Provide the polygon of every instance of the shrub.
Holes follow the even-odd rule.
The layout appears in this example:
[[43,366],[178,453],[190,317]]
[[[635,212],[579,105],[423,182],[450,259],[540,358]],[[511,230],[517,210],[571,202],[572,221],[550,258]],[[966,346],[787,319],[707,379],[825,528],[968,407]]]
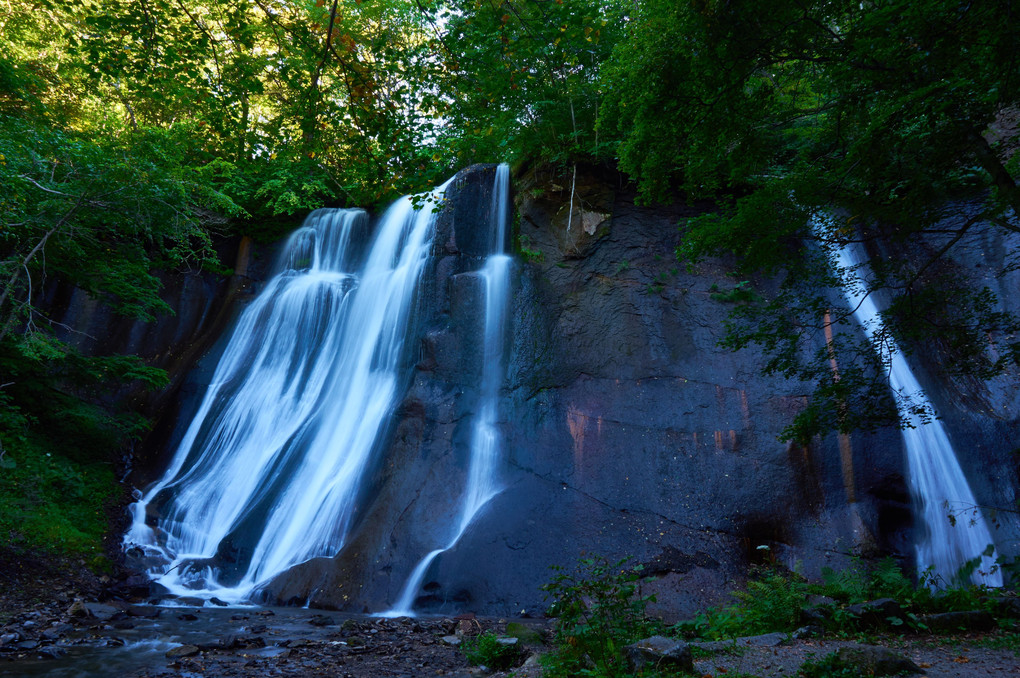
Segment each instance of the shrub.
[[754,570],[755,577],[748,582],[746,590],[732,593],[739,603],[711,609],[697,615],[693,621],[684,622],[674,627],[674,632],[689,637],[696,637],[714,640],[778,631],[790,631],[797,628],[809,589],[801,575],[767,568]]
[[551,582],[542,588],[553,601],[548,613],[556,618],[554,627],[557,650],[544,660],[548,676],[575,676],[580,675],[614,677],[630,675],[624,653],[624,646],[658,630],[658,624],[646,616],[647,603],[654,601],[654,596],[643,596],[640,591],[641,567],[626,568],[627,559],[612,563],[601,557],[581,559],[578,573],[572,575],[559,566],[553,566],[555,574]]
[[484,666],[494,670],[502,670],[512,668],[519,665],[524,658],[524,652],[515,644],[509,645],[500,642],[499,636],[492,633],[485,633],[475,638],[465,639],[463,646],[463,650],[469,662],[474,665]]

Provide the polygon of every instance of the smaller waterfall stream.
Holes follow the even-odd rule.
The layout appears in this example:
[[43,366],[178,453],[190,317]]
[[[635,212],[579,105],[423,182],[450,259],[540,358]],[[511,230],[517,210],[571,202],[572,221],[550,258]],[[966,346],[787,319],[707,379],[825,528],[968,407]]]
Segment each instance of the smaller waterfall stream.
[[[1003,585],[1002,574],[991,557],[983,554],[993,542],[990,532],[962,470],[943,425],[937,418],[925,423],[907,408],[900,407],[900,415],[905,425],[902,430],[911,492],[920,526],[916,527],[916,565],[919,573],[930,567],[944,582],[951,582],[963,566],[980,557],[980,566],[969,576],[972,583],[998,587]],[[856,319],[873,342],[881,326],[879,311],[860,274],[868,260],[859,244],[851,243],[835,250],[833,254],[837,265],[851,276],[850,284],[843,287]],[[929,409],[930,403],[902,353],[895,345],[890,345],[889,381],[894,393],[906,396]],[[964,513],[951,521],[948,512],[962,509]]]
[[506,310],[510,283],[510,258],[504,251],[507,224],[506,219],[509,196],[509,165],[499,164],[496,173],[491,210],[491,221],[493,225],[493,244],[484,266],[479,273],[485,290],[485,309],[481,384],[478,407],[472,425],[469,471],[457,529],[446,546],[432,550],[414,568],[393,608],[381,615],[388,617],[413,616],[413,605],[429,568],[437,556],[453,547],[459,540],[478,512],[501,488],[498,477],[498,466],[502,456],[502,438],[498,429],[499,395],[504,375],[503,360]]

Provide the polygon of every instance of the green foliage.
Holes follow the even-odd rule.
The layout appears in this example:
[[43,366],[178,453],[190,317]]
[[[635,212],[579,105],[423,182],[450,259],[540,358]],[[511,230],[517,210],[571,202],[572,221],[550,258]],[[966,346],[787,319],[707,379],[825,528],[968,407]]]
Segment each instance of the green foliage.
[[508,645],[499,642],[499,635],[492,633],[485,633],[473,638],[468,638],[463,641],[462,648],[469,662],[474,665],[485,666],[492,670],[505,670],[520,665],[524,658],[522,651],[517,645]]
[[600,101],[599,71],[623,27],[627,3],[574,0],[567,2],[528,2],[510,1],[495,3],[460,0],[447,4],[439,15],[449,28],[440,39],[442,52],[452,73],[455,93],[444,112],[448,122],[439,144],[453,150],[459,164],[497,159],[522,161],[537,159],[563,164],[580,157],[604,157],[607,150],[594,128]]
[[840,661],[834,651],[817,660],[811,659],[804,662],[798,671],[798,675],[802,678],[860,678],[860,668],[848,665]]
[[710,299],[724,303],[744,303],[752,301],[756,299],[757,295],[751,287],[750,281],[744,280],[737,283],[730,289],[726,291],[721,291],[714,283],[710,289]]
[[971,641],[975,646],[988,648],[992,649],[1012,651],[1016,656],[1020,656],[1020,632],[1015,631],[1013,632],[1003,632],[999,634],[975,639]]
[[734,592],[735,604],[713,608],[700,612],[691,620],[672,627],[671,632],[684,637],[717,640],[774,632],[790,632],[802,625],[802,611],[808,606],[809,596],[818,595],[834,599],[826,626],[828,631],[840,634],[855,634],[861,631],[858,617],[849,611],[850,606],[882,598],[891,598],[897,601],[905,613],[905,621],[897,618],[888,620],[890,627],[904,625],[913,630],[927,630],[920,620],[920,615],[941,612],[983,610],[995,613],[995,597],[986,587],[965,585],[934,589],[924,576],[916,585],[892,558],[886,558],[868,566],[858,558],[845,569],[823,568],[821,583],[809,583],[795,573],[766,568],[753,571],[745,590]]
[[822,586],[816,591],[820,594],[831,597],[840,602],[851,604],[884,597],[905,601],[917,590],[928,591],[927,586],[916,589],[913,583],[903,572],[893,558],[883,558],[869,571],[861,559],[855,559],[847,569],[836,571],[828,567],[822,569]]
[[674,632],[684,636],[715,640],[779,631],[791,631],[799,626],[801,610],[805,606],[809,589],[805,580],[798,575],[771,569],[758,569],[748,582],[746,590],[732,593],[738,602],[732,605],[709,609],[696,615],[694,619],[680,624],[673,628]]
[[530,238],[526,235],[520,235],[518,238],[519,251],[522,257],[527,261],[533,263],[541,263],[544,259],[544,253],[540,250],[532,248]]
[[601,676],[610,677],[630,675],[623,652],[626,645],[653,633],[658,625],[646,616],[645,609],[654,597],[640,595],[640,567],[626,569],[627,559],[612,563],[601,557],[581,559],[578,573],[570,573],[557,565],[552,568],[555,573],[551,581],[542,588],[552,602],[548,613],[556,618],[554,627],[557,650],[543,658],[547,676]]

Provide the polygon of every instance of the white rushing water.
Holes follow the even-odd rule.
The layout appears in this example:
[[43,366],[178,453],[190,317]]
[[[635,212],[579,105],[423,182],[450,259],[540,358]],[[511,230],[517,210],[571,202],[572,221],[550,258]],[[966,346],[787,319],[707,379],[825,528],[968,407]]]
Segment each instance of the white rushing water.
[[[215,596],[227,602],[242,602],[271,577],[310,558],[335,555],[343,546],[356,511],[361,481],[403,385],[402,357],[416,290],[430,252],[436,204],[445,191],[445,184],[422,203],[406,196],[392,205],[378,224],[375,239],[362,262],[368,217],[361,210],[317,210],[287,242],[279,272],[240,317],[199,408],[163,477],[131,506],[133,522],[124,539],[125,548],[141,547],[154,565],[149,574],[175,594]],[[161,517],[155,530],[145,522],[151,505]]]
[[481,508],[501,490],[498,470],[502,455],[502,438],[498,427],[499,415],[499,395],[504,375],[503,357],[506,328],[506,313],[510,284],[511,258],[504,252],[509,196],[509,166],[501,163],[496,170],[491,211],[491,220],[493,227],[491,250],[479,275],[485,290],[485,307],[481,385],[477,410],[472,423],[470,458],[467,480],[461,503],[460,518],[452,536],[447,544],[428,553],[413,570],[392,609],[381,614],[388,617],[413,616],[413,606],[429,568],[437,556],[450,549],[457,543]]
[[[905,425],[901,432],[906,453],[910,488],[918,522],[916,526],[916,565],[919,573],[930,567],[943,582],[949,583],[968,562],[980,557],[980,564],[970,577],[972,583],[996,587],[1003,586],[1003,577],[993,558],[983,554],[993,542],[989,529],[971,491],[943,425],[938,419],[924,421],[908,408],[900,406],[900,415]],[[855,317],[873,342],[881,329],[880,313],[861,276],[867,260],[862,247],[854,242],[833,250],[834,262],[852,276],[844,291]],[[888,339],[883,338],[890,356],[889,381],[899,404],[904,396],[929,411],[935,411],[900,350]]]

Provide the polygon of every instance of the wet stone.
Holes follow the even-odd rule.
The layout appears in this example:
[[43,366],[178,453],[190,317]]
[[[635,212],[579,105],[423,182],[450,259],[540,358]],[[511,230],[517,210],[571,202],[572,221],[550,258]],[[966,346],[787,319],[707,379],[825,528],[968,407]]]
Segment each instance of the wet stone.
[[66,650],[61,647],[53,645],[38,648],[36,651],[37,656],[44,659],[57,659],[66,655]]
[[67,616],[75,618],[80,617],[82,618],[90,616],[90,611],[82,599],[77,599],[66,611]]
[[42,632],[42,637],[47,640],[56,640],[62,637],[74,628],[69,624],[59,624]]
[[321,615],[315,615],[308,619],[308,623],[314,626],[333,626],[337,624],[331,616]]
[[196,656],[200,651],[200,647],[193,645],[181,645],[183,646],[176,647],[166,652],[165,656],[169,659]]
[[85,603],[85,605],[91,615],[97,619],[103,621],[107,621],[120,612],[118,608],[113,606],[99,603]]
[[138,618],[144,618],[153,619],[159,617],[162,611],[158,608],[145,606],[132,606],[127,611],[128,616]]

